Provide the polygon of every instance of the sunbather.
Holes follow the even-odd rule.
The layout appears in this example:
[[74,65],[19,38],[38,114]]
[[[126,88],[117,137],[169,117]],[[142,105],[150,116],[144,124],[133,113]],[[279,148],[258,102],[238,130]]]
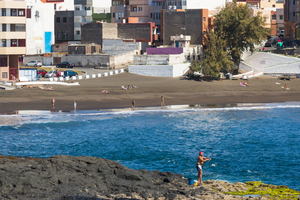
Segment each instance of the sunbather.
[[247,86],[248,88],[249,86],[247,83],[247,82],[242,83]]
[[138,87],[132,84],[131,88],[136,89],[134,88],[138,88]]
[[102,90],[101,93],[108,94],[106,93],[110,93],[106,90]]

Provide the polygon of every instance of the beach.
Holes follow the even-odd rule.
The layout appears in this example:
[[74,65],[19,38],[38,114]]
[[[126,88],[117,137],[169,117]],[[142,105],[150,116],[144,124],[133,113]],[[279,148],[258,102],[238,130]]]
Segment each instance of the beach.
[[[121,74],[93,79],[79,80],[80,86],[70,86],[50,85],[54,90],[42,90],[38,88],[28,88],[18,89],[10,91],[0,90],[0,113],[5,113],[12,112],[16,110],[51,110],[52,106],[50,102],[53,97],[56,101],[55,106],[55,110],[73,110],[73,101],[77,101],[77,110],[85,110],[111,108],[122,108],[131,107],[132,98],[136,100],[136,107],[160,106],[160,97],[165,96],[165,105],[173,105],[216,104],[253,103],[285,102],[292,101],[300,101],[300,87],[299,89],[300,80],[296,79],[289,81],[278,80],[277,78],[268,76],[263,76],[253,79],[246,80],[250,87],[241,87],[239,83],[245,80],[230,80],[200,81],[190,80],[183,78],[174,78],[152,77],[136,75],[128,73]],[[127,86],[133,84],[139,87],[137,89],[123,90],[120,86]],[[100,94],[101,90],[108,90],[109,94]],[[286,83],[290,90],[281,89]],[[280,85],[274,84],[279,81]]]

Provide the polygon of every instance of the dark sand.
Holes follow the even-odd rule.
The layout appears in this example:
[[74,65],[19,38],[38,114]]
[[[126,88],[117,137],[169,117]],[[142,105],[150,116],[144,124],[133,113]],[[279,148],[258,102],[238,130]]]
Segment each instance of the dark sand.
[[[50,102],[52,98],[56,98],[55,110],[73,110],[73,101],[77,101],[77,109],[81,110],[111,108],[120,108],[131,107],[132,98],[136,100],[136,107],[155,106],[160,106],[160,96],[165,96],[165,105],[203,104],[222,104],[245,103],[264,103],[277,102],[300,101],[300,80],[296,79],[289,81],[282,81],[273,77],[263,76],[258,78],[246,80],[250,87],[242,87],[239,85],[242,80],[197,81],[180,78],[164,78],[141,76],[128,73],[126,73],[111,76],[79,81],[80,86],[66,86],[52,85],[53,91],[42,90],[37,88],[30,88],[18,89],[11,91],[0,90],[0,113],[5,113],[17,110],[51,110],[52,106]],[[125,87],[130,84],[138,85],[138,89],[126,90],[121,89],[122,84]],[[285,90],[281,88],[285,83],[291,90]],[[110,94],[101,94],[100,90],[108,90]],[[277,80],[281,85],[274,84]]]

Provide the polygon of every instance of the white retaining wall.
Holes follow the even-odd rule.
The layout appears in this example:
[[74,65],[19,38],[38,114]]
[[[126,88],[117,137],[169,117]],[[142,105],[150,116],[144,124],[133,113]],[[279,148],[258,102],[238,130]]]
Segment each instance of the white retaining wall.
[[167,65],[129,65],[128,68],[130,73],[149,76],[166,77],[178,77],[183,75],[184,71],[190,64],[191,63],[183,63],[185,64]]

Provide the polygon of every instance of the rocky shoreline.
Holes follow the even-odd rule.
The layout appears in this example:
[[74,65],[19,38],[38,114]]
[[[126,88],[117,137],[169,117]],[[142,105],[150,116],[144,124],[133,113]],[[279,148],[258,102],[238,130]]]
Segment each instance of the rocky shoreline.
[[[28,200],[36,199],[63,200],[98,200],[102,199],[127,200],[140,200],[144,199],[163,200],[205,199],[209,200],[222,199],[269,199],[269,195],[261,197],[246,196],[237,196],[241,191],[243,195],[247,191],[251,191],[255,188],[270,188],[270,186],[262,183],[257,185],[255,182],[249,184],[237,182],[233,184],[222,181],[218,182],[213,180],[205,181],[203,185],[199,186],[192,186],[188,185],[188,180],[181,175],[168,172],[141,170],[132,170],[116,162],[106,159],[91,157],[74,157],[62,155],[50,157],[45,159],[35,158],[25,158],[4,156],[0,155],[0,200],[13,200],[17,199]],[[281,190],[288,187],[284,186],[271,186]],[[291,190],[297,199],[297,191]]]

